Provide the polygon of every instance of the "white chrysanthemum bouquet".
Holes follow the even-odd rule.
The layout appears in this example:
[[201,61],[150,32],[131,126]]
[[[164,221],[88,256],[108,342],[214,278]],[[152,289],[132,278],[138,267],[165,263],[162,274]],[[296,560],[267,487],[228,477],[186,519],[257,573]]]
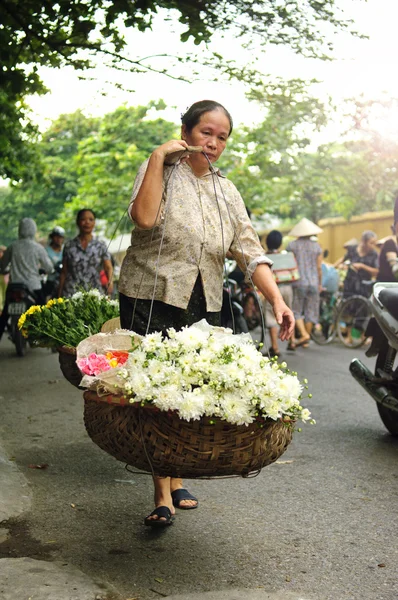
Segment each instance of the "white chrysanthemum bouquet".
[[[132,332],[119,331],[114,334],[99,334],[85,340],[77,347],[77,364],[84,375],[81,386],[96,390],[99,395],[114,393],[124,396],[131,403],[151,404],[163,411],[176,411],[181,419],[196,420],[203,416],[218,417],[232,424],[245,425],[268,418],[275,420],[282,419],[287,423],[310,420],[310,411],[300,405],[304,387],[300,382],[296,374],[288,371],[286,363],[280,364],[263,356],[256,348],[249,334],[234,335],[231,330],[211,326],[203,320],[178,332],[173,329],[168,329],[168,337],[163,337],[161,333],[153,333],[142,337],[134,334],[132,348],[131,341]],[[129,338],[130,348],[126,343]]]

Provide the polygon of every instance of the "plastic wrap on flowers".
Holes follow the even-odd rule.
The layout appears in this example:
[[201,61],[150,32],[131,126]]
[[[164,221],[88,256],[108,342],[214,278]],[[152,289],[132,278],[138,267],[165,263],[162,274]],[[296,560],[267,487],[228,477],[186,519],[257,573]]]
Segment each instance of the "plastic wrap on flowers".
[[[294,422],[299,419],[308,420],[310,413],[299,404],[303,387],[295,374],[290,373],[285,364],[280,365],[262,356],[254,346],[249,335],[233,335],[231,330],[213,327],[202,321],[178,332],[170,328],[167,338],[158,333],[136,338],[128,353],[121,351],[106,352],[107,345],[102,346],[102,354],[93,353],[77,361],[87,375],[81,383],[91,391],[85,392],[85,425],[90,436],[97,445],[116,458],[137,468],[163,476],[189,477],[248,476],[276,460],[286,449],[291,440]],[[95,347],[87,339],[90,351]]]
[[116,393],[120,392],[120,381],[117,377],[121,367],[126,361],[129,352],[134,344],[140,341],[143,337],[130,331],[120,329],[110,333],[98,333],[80,342],[76,350],[76,366],[81,374],[80,381],[80,385],[84,388],[95,390],[99,396],[111,393]]

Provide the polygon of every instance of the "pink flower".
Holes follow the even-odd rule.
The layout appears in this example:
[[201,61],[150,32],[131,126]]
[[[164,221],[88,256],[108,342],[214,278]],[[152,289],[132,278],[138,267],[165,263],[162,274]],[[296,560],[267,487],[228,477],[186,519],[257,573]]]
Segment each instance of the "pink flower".
[[102,372],[110,369],[110,366],[105,356],[92,353],[86,358],[79,359],[77,362],[79,368],[84,374],[89,375],[97,375]]

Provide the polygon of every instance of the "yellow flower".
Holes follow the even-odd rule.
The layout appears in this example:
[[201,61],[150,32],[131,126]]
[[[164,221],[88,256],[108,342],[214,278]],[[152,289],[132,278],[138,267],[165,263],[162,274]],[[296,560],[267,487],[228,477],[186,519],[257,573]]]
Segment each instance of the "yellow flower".
[[23,337],[28,338],[28,331],[26,329],[22,329],[21,332],[23,336]]
[[109,360],[109,364],[112,368],[117,367],[118,363],[117,359],[116,358],[112,358],[114,359]]
[[34,314],[36,312],[40,312],[41,310],[41,306],[37,305],[33,305],[27,310],[25,314],[28,315]]
[[58,298],[58,303],[64,303],[64,299],[62,298]]
[[20,317],[18,321],[18,328],[21,330],[26,320],[26,313],[23,313]]
[[51,299],[47,302],[46,307],[49,308],[58,302],[54,299]]

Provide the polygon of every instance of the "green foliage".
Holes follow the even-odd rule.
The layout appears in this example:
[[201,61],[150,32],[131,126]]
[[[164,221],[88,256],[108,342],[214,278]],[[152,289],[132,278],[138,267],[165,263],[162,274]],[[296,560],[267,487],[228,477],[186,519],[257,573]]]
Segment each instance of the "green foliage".
[[29,119],[24,100],[27,95],[46,92],[38,73],[38,66],[58,68],[70,66],[80,71],[91,68],[97,58],[118,70],[144,73],[148,71],[160,72],[176,78],[182,78],[177,66],[184,61],[218,70],[216,75],[253,81],[259,77],[256,71],[241,67],[217,54],[202,51],[196,56],[172,57],[177,67],[159,71],[145,58],[141,59],[124,54],[127,36],[131,37],[131,29],[143,32],[151,28],[155,16],[161,8],[165,20],[179,21],[183,28],[180,39],[184,42],[191,38],[196,45],[207,45],[214,36],[230,30],[247,48],[255,38],[259,44],[281,44],[290,46],[297,53],[324,58],[331,48],[331,43],[325,41],[318,24],[325,21],[333,29],[351,29],[353,23],[344,19],[342,11],[337,8],[334,0],[314,1],[290,0],[288,4],[275,0],[230,0],[116,0],[112,2],[105,0],[60,0],[54,3],[35,0],[1,0],[0,5],[0,56],[2,68],[2,89],[0,95],[0,176],[17,181],[25,177],[26,168],[33,160],[31,143],[35,138],[36,132]]
[[[29,179],[11,187],[0,187],[0,243],[6,244],[16,238],[18,221],[26,215],[34,218],[42,235],[46,236],[54,224],[63,224],[69,236],[75,235],[75,214],[83,206],[90,206],[100,218],[109,222],[109,233],[113,231],[117,222],[126,211],[131,193],[134,179],[139,166],[155,148],[166,140],[176,136],[178,129],[174,124],[159,117],[158,113],[166,107],[163,101],[151,102],[147,106],[129,107],[123,106],[100,119],[87,118],[79,111],[61,116],[53,122],[35,147],[39,160],[31,166]],[[130,220],[126,219],[125,226],[131,228]]]
[[[147,106],[130,107],[122,106],[112,113],[105,116],[97,132],[87,137],[80,144],[75,160],[78,178],[78,187],[76,196],[65,205],[64,218],[69,220],[83,205],[93,208],[98,216],[108,222],[109,234],[113,231],[117,223],[126,212],[131,194],[134,179],[139,167],[154,149],[166,140],[176,136],[178,130],[174,124],[159,118],[149,119],[152,109],[160,110],[166,107],[162,101],[158,103],[151,103]],[[126,219],[125,224],[131,229],[130,220]]]

